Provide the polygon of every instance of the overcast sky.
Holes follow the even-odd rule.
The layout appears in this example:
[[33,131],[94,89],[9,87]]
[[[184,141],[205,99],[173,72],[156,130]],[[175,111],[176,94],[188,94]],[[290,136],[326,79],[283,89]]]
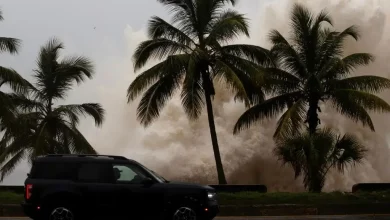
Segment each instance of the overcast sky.
[[[14,68],[28,80],[32,80],[31,76],[40,47],[51,37],[58,37],[65,45],[64,55],[73,54],[84,55],[92,59],[96,66],[96,74],[93,80],[75,88],[70,94],[66,102],[72,103],[91,102],[101,102],[107,110],[107,119],[104,128],[108,129],[110,124],[116,123],[119,119],[115,112],[119,107],[114,104],[110,105],[110,100],[121,100],[116,102],[124,104],[125,90],[118,90],[117,88],[124,88],[129,85],[132,73],[130,59],[133,48],[129,48],[130,40],[138,35],[142,38],[147,21],[151,16],[157,15],[167,19],[168,11],[155,0],[117,0],[113,1],[99,0],[69,0],[65,1],[51,0],[2,0],[0,6],[5,20],[0,23],[0,35],[6,37],[14,37],[22,40],[22,47],[18,55],[0,54],[0,65]],[[261,3],[268,0],[241,0],[237,8],[241,12],[247,14],[249,18],[255,18]],[[8,178],[1,184],[21,184],[27,171],[27,165],[22,165]],[[99,134],[93,126],[90,120],[87,125],[83,125],[83,132],[94,145],[95,136]],[[120,153],[108,148],[102,151],[113,154]],[[95,145],[102,150],[102,144]],[[116,140],[111,140],[114,144]]]

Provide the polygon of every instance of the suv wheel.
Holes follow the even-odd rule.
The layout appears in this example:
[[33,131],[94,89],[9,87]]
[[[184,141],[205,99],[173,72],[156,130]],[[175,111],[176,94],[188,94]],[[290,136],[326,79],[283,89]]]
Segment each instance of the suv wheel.
[[49,220],[75,220],[75,215],[73,209],[67,206],[52,206],[52,208],[48,210],[48,211],[46,214],[46,219]]
[[173,216],[173,220],[197,220],[196,212],[191,208],[189,207],[180,207],[174,212]]

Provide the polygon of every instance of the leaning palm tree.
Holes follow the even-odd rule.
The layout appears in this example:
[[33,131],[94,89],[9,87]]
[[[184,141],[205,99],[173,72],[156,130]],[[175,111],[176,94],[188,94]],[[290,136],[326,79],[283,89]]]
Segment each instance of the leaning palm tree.
[[270,39],[273,44],[270,55],[274,63],[265,68],[267,78],[272,79],[272,84],[267,83],[269,87],[273,88],[273,92],[268,100],[254,106],[245,112],[238,120],[234,129],[234,134],[249,127],[256,121],[277,116],[278,114],[283,113],[278,122],[275,137],[289,136],[307,122],[310,133],[314,134],[320,123],[318,113],[321,112],[320,103],[331,102],[338,112],[368,127],[374,131],[374,125],[367,111],[390,112],[390,105],[374,94],[390,88],[390,80],[379,76],[350,76],[357,67],[367,65],[373,60],[373,55],[366,53],[356,53],[343,57],[343,43],[347,37],[352,37],[356,40],[360,39],[358,30],[354,25],[341,32],[334,31],[323,27],[324,23],[332,24],[332,20],[324,10],[316,16],[312,15],[309,10],[300,5],[294,5],[292,12],[292,42],[287,41],[277,30],[270,31]]
[[54,38],[41,48],[37,63],[38,67],[35,71],[34,77],[36,80],[35,86],[30,87],[31,96],[14,95],[14,99],[17,100],[19,114],[16,116],[13,126],[6,128],[3,138],[0,143],[0,180],[10,173],[20,161],[27,157],[30,160],[38,156],[48,154],[57,154],[61,153],[66,154],[72,153],[95,154],[96,152],[77,127],[81,115],[89,115],[94,119],[97,126],[102,125],[104,118],[104,110],[100,104],[93,103],[64,105],[55,105],[56,101],[65,99],[67,92],[71,90],[74,83],[81,83],[87,78],[92,78],[94,68],[92,63],[87,58],[80,56],[65,57],[59,60],[60,50],[64,45],[58,40]]
[[342,136],[338,135],[328,127],[313,134],[306,132],[301,133],[299,132],[290,137],[285,137],[277,140],[277,146],[275,150],[275,153],[282,162],[289,165],[294,169],[296,178],[302,175],[304,178],[304,186],[311,192],[321,192],[325,182],[326,176],[331,168],[335,168],[340,172],[344,171],[347,165],[354,165],[362,162],[366,151],[365,147],[360,144],[356,137],[348,134]]
[[147,126],[158,117],[167,100],[173,96],[175,91],[181,88],[181,94],[182,104],[188,117],[193,120],[197,119],[201,113],[204,106],[206,106],[211,137],[216,164],[219,184],[227,184],[220,155],[213,113],[212,98],[215,94],[214,85],[214,79],[224,82],[235,93],[235,98],[249,105],[260,101],[264,98],[261,90],[257,87],[255,82],[261,80],[258,65],[267,61],[265,58],[266,50],[256,46],[241,44],[227,44],[241,34],[249,35],[247,21],[242,14],[230,9],[223,9],[228,3],[235,4],[236,0],[159,0],[159,2],[171,9],[173,18],[171,23],[154,16],[149,22],[148,34],[150,39],[141,43],[134,54],[134,66],[136,71],[143,67],[150,59],[155,58],[162,61],[140,74],[130,85],[127,93],[129,102],[134,100],[145,90],[137,110],[137,115],[142,125]]
[[[3,90],[2,92],[1,90],[3,86],[7,86],[15,92],[25,92],[28,86],[28,82],[21,77],[14,69],[7,68],[0,66],[0,131],[5,125],[7,119],[10,124],[11,122],[10,120],[12,117],[14,106],[9,93],[7,93]],[[0,37],[0,52],[7,52],[11,54],[17,54],[20,47],[20,40],[15,38],[4,37]],[[0,21],[4,20],[3,19],[2,12],[0,9]]]

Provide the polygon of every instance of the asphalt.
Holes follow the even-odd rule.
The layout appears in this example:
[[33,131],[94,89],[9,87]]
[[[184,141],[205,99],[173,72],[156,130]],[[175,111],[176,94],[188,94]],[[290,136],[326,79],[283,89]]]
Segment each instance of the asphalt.
[[[282,216],[278,217],[218,217],[213,220],[299,220],[303,219],[312,220],[344,220],[373,220],[371,219],[380,220],[390,220],[390,215],[358,215],[354,216],[347,215],[343,216],[292,216],[286,217]],[[0,220],[31,220],[28,218],[8,217],[0,217]]]

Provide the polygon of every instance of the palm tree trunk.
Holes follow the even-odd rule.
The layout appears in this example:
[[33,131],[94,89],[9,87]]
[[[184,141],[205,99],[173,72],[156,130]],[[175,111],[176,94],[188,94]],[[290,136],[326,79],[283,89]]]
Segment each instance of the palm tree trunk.
[[[57,147],[55,143],[55,133],[53,132],[55,129],[55,128],[51,122],[51,121],[48,122],[49,126],[49,131],[48,129],[49,137],[49,141],[48,139],[49,145],[49,149],[46,150],[49,151],[45,153],[48,154],[58,154]],[[52,113],[52,99],[50,96],[47,104],[46,113],[48,117],[50,117]]]
[[219,184],[227,184],[227,182],[225,176],[221,158],[219,148],[218,142],[215,125],[213,112],[213,108],[211,98],[211,94],[210,96],[209,92],[205,92],[206,105],[207,109],[208,119],[211,137],[214,154],[216,165],[218,177]]
[[310,176],[309,179],[309,184],[308,188],[309,192],[316,193],[320,193],[322,192],[323,184],[323,178],[321,174],[317,173],[315,174]]
[[309,105],[307,121],[309,125],[309,132],[310,134],[314,134],[316,131],[317,127],[319,124],[318,110],[318,106],[319,100],[316,98],[310,98],[309,103]]
[[214,89],[213,84],[210,78],[209,72],[206,67],[205,70],[206,70],[202,75],[203,83],[203,87],[205,92],[205,96],[207,112],[210,131],[215,160],[216,164],[218,179],[219,184],[227,184],[226,178],[225,176],[221,158],[219,148],[214,118],[212,101],[211,96],[215,94],[215,90]]

